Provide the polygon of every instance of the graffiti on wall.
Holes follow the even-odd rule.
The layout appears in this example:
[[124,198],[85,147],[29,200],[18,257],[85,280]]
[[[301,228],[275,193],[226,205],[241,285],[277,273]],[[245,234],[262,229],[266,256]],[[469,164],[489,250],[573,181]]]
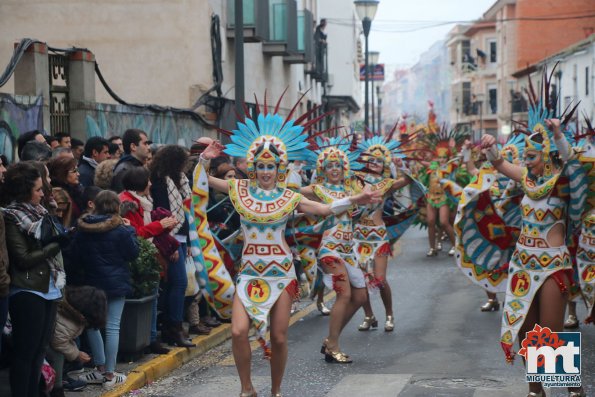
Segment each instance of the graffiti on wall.
[[216,135],[215,130],[206,128],[193,118],[187,115],[166,111],[157,112],[132,106],[110,104],[94,103],[94,109],[86,109],[86,132],[87,138],[98,136],[108,138],[115,135],[121,136],[125,130],[133,128],[145,131],[153,142],[164,144],[177,144],[189,147],[194,139],[206,135],[211,136]]
[[42,97],[14,96],[2,93],[0,96],[0,153],[5,154],[10,162],[14,160],[16,152],[16,143],[19,136],[23,133],[33,130],[43,130],[43,118]]

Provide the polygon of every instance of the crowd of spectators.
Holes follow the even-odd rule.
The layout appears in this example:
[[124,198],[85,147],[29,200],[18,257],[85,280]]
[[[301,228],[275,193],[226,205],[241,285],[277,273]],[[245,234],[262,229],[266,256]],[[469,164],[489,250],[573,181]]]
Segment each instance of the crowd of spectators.
[[[88,384],[97,384],[109,389],[126,381],[126,375],[116,371],[121,320],[126,298],[133,289],[129,263],[139,256],[139,239],[146,239],[154,244],[163,268],[161,280],[152,309],[151,343],[145,354],[167,354],[169,350],[164,343],[176,346],[193,347],[189,334],[207,334],[224,320],[216,318],[200,295],[189,295],[186,267],[189,233],[183,201],[191,196],[192,171],[199,155],[209,143],[209,138],[201,138],[190,148],[174,145],[153,145],[145,131],[130,128],[121,136],[91,137],[85,143],[64,132],[49,136],[39,131],[23,133],[17,140],[16,161],[9,164],[6,156],[0,153],[0,328],[2,332],[1,363],[9,366],[11,392],[14,397],[63,396],[65,390],[80,390]],[[211,194],[210,205],[217,207],[208,215],[212,229],[221,239],[239,228],[239,218],[226,197]],[[223,156],[212,162],[211,173],[225,179],[245,177],[245,159],[235,160]]]

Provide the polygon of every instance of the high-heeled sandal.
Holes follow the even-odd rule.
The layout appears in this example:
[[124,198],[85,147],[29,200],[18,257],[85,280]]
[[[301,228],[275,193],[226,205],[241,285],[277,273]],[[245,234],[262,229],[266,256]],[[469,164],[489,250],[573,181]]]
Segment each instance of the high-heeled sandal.
[[394,316],[392,315],[388,315],[386,318],[386,320],[384,328],[385,332],[392,332],[394,329]]
[[242,397],[257,397],[257,394],[255,390],[254,389],[250,392],[241,392],[239,396]]
[[353,362],[353,360],[347,355],[339,351],[333,352],[335,351],[332,351],[327,348],[325,348],[325,361],[329,363],[348,364]]
[[527,396],[528,397],[546,397],[545,393],[542,389],[541,391],[536,393],[537,392],[529,392]]
[[[328,343],[328,339],[325,339],[322,344],[320,351],[322,355],[326,354],[327,347]],[[343,355],[349,359],[350,359],[350,356],[344,353],[342,353]]]
[[586,393],[582,387],[577,391],[569,391],[569,397],[585,397],[587,396]]
[[378,326],[378,322],[374,316],[367,317],[366,315],[363,322],[358,326],[358,330],[361,331],[367,331],[371,328],[377,328]]
[[438,254],[437,250],[433,248],[430,248],[426,254],[427,257],[431,257],[439,255]]
[[317,302],[317,308],[321,315],[326,316],[330,315],[331,311],[331,310],[326,307],[323,302]]
[[579,322],[576,316],[571,314],[569,314],[564,324],[564,328],[569,329],[574,329],[579,327]]
[[481,312],[499,311],[500,305],[499,301],[496,299],[489,299],[485,304],[480,307]]

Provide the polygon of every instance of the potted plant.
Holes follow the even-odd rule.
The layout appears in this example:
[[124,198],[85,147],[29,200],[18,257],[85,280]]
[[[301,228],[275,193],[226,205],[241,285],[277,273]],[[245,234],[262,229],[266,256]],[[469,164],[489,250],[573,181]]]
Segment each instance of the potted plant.
[[138,238],[140,248],[138,258],[130,264],[133,292],[126,300],[123,312],[120,329],[119,351],[128,356],[137,354],[145,349],[150,343],[150,338],[153,301],[158,298],[156,293],[160,278],[161,267],[157,258],[158,252],[155,246],[149,241],[142,238]]

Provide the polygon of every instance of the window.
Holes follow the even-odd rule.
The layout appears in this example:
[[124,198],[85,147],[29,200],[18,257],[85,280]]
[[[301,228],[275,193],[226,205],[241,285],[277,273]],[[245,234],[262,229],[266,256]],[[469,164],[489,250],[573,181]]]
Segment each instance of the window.
[[496,63],[497,61],[497,41],[495,40],[489,40],[488,42],[489,58],[489,62],[492,63]]
[[467,115],[472,114],[471,93],[471,83],[469,82],[463,82],[462,87],[463,110],[463,114]]
[[491,85],[489,86],[488,87],[488,97],[489,109],[491,114],[497,114],[498,110],[497,101],[498,100],[497,95],[497,90],[496,86],[492,85]]
[[470,41],[468,40],[462,40],[461,42],[462,56],[461,62],[464,63],[472,63],[470,52]]

